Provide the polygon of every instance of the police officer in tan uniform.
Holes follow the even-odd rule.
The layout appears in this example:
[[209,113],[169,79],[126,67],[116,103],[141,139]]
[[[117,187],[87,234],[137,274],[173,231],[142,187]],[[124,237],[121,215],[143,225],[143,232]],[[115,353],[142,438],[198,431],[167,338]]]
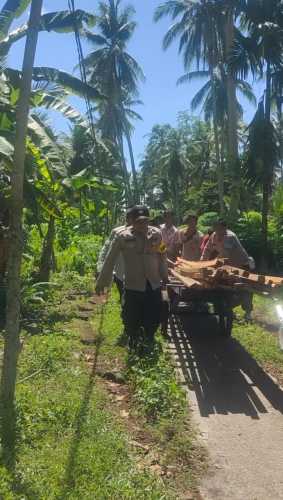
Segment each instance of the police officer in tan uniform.
[[105,260],[97,281],[96,292],[100,293],[110,285],[114,266],[118,255],[122,254],[124,260],[125,272],[124,294],[122,315],[125,327],[125,333],[129,337],[130,347],[135,347],[143,334],[148,343],[152,342],[156,331],[160,323],[161,315],[161,283],[167,282],[168,276],[168,271],[166,255],[161,233],[159,229],[149,226],[149,209],[144,206],[136,206],[131,209],[132,225],[119,232],[114,239]]
[[[109,237],[104,244],[99,254],[97,264],[97,270],[98,276],[101,271],[106,257],[110,249],[112,243],[116,236],[132,223],[131,214],[131,207],[126,212],[126,224],[122,226],[117,227],[113,229]],[[117,259],[114,268],[113,279],[117,287],[120,298],[120,302],[122,299],[124,288],[124,260],[121,252],[117,257]]]

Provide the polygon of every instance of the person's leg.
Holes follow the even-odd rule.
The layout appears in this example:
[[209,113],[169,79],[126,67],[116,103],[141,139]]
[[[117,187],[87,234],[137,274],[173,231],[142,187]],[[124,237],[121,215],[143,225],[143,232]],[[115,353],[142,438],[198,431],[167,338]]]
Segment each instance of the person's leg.
[[251,320],[251,314],[253,310],[253,294],[249,292],[245,292],[242,296],[241,301],[241,306],[243,310],[245,313],[245,319],[249,321]]
[[149,284],[145,293],[145,298],[143,316],[143,324],[145,332],[146,338],[149,342],[154,341],[154,336],[160,324],[161,320],[162,299],[161,294],[161,289],[153,290]]
[[139,339],[141,331],[143,315],[143,308],[144,292],[140,292],[129,290],[125,290],[123,297],[122,313],[122,317],[124,324],[125,330],[125,334],[129,339],[129,343],[130,347],[134,347],[137,343]]

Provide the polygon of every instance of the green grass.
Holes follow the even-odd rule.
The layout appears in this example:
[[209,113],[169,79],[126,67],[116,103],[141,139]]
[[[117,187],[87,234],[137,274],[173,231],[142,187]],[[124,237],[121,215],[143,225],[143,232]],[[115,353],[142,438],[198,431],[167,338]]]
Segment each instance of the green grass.
[[19,382],[17,388],[17,439],[16,464],[13,472],[0,465],[0,498],[4,500],[91,499],[158,499],[175,498],[166,493],[166,488],[160,479],[146,471],[139,470],[136,458],[129,449],[128,441],[129,437],[124,426],[118,417],[110,411],[108,396],[94,377],[90,376],[83,362],[78,360],[74,354],[82,349],[76,331],[69,329],[64,334],[54,331],[48,335],[27,337],[20,361]]
[[119,345],[119,338],[123,331],[117,294],[113,291],[106,306],[97,306],[92,322],[99,345],[98,366],[108,370],[119,369],[128,381],[132,397],[130,408],[131,419],[136,422],[151,443],[158,456],[158,462],[165,471],[168,466],[175,472],[169,477],[160,477],[151,471],[151,461],[147,462],[139,450],[134,451],[129,442],[134,438],[112,403],[110,397],[98,376],[91,376],[82,356],[77,355],[84,350],[80,342],[76,324],[65,323],[66,319],[73,316],[68,309],[77,307],[77,302],[53,301],[50,308],[51,317],[58,315],[57,323],[46,315],[38,335],[23,334],[24,346],[20,359],[17,392],[17,437],[16,462],[13,470],[7,470],[0,461],[0,500],[50,500],[77,499],[106,500],[110,499],[157,500],[178,498],[189,489],[194,492],[206,455],[197,443],[195,432],[191,426],[184,394],[176,382],[174,372],[160,336],[153,352],[137,356],[129,356],[126,348]]
[[235,323],[233,331],[233,335],[250,353],[258,362],[262,363],[267,362],[272,363],[283,371],[283,353],[279,347],[277,336],[268,332],[261,327],[253,323],[248,324],[239,323]]
[[[283,382],[283,352],[280,348],[277,334],[269,331],[255,321],[248,323],[242,321],[243,312],[239,309],[237,313],[239,320],[234,323],[233,335],[256,360],[260,364],[272,372],[279,378],[280,382]],[[276,321],[275,305],[271,299],[260,297],[255,297],[255,312],[260,311],[262,315],[266,317],[268,321],[268,324]]]
[[[200,446],[196,438],[196,433],[191,423],[188,406],[184,392],[177,383],[170,357],[166,350],[166,345],[161,335],[157,334],[155,348],[151,352],[141,347],[137,353],[128,353],[126,349],[119,346],[119,339],[123,331],[123,327],[120,315],[120,306],[117,300],[117,295],[114,289],[111,294],[108,302],[104,309],[103,318],[103,324],[101,329],[104,339],[100,354],[115,363],[118,358],[125,377],[130,387],[132,395],[132,412],[137,419],[145,422],[145,430],[154,440],[159,451],[159,463],[163,466],[169,465],[178,472],[174,481],[167,482],[168,488],[180,494],[189,488],[194,490],[198,481],[198,476],[202,474],[206,466],[206,452]],[[101,325],[101,308],[94,321],[94,326],[97,331]]]

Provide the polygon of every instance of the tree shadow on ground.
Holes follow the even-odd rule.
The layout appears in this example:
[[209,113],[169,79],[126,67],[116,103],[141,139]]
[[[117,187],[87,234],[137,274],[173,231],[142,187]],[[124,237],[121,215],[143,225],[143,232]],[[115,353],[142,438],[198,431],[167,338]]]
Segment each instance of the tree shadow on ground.
[[84,391],[80,408],[75,421],[74,428],[74,436],[70,447],[66,466],[65,475],[63,479],[63,487],[61,492],[57,498],[62,500],[66,498],[69,493],[75,486],[75,472],[79,447],[84,434],[85,425],[87,421],[91,398],[95,384],[97,365],[100,350],[103,340],[102,330],[104,319],[104,307],[102,307],[100,318],[100,322],[96,339],[96,344],[94,358],[88,382]]
[[261,415],[268,412],[266,399],[275,410],[283,413],[283,391],[259,365],[256,361],[243,347],[238,341],[232,338],[220,337],[218,324],[215,317],[202,317],[198,315],[187,315],[175,315],[170,318],[168,331],[170,347],[181,369],[188,387],[195,392],[201,416],[208,417],[212,414],[243,414],[255,419],[259,419]]

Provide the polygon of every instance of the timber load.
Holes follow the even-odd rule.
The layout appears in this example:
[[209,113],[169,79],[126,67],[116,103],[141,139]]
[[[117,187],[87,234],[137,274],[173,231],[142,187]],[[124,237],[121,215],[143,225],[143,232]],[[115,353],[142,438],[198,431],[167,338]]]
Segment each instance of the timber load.
[[186,287],[192,289],[224,289],[238,291],[248,291],[256,293],[266,293],[275,292],[283,286],[283,278],[274,276],[263,275],[257,274],[235,267],[229,265],[227,259],[217,259],[209,261],[192,262],[179,258],[173,267],[170,261],[171,266],[170,271],[172,278],[180,282]]

